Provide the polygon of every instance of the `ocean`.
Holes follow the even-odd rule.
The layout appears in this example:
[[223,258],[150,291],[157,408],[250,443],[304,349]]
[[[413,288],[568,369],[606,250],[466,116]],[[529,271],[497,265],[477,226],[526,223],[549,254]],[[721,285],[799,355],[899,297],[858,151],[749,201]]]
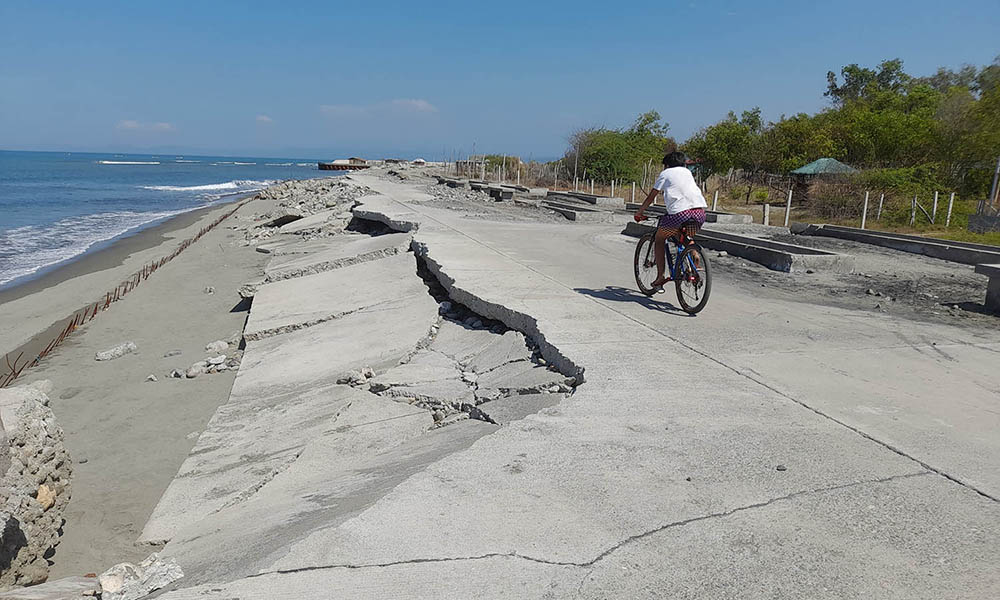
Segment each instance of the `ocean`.
[[212,204],[231,200],[280,180],[329,176],[334,173],[318,171],[315,160],[278,158],[196,156],[0,151],[0,288],[8,288],[72,259],[173,216]]

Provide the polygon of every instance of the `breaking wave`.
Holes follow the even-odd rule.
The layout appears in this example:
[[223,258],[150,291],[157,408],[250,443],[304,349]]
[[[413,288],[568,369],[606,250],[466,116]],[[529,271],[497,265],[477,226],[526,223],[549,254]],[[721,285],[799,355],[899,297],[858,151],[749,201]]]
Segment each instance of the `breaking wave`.
[[143,189],[157,191],[182,192],[240,191],[256,191],[276,182],[269,180],[234,180],[223,183],[188,186],[157,185],[153,186],[139,186]]
[[0,232],[0,285],[82,254],[96,244],[110,240],[140,226],[187,211],[187,210],[152,212],[118,211],[66,218],[47,225],[31,225]]
[[158,161],[120,161],[100,160],[96,162],[99,164],[112,165],[157,165],[162,164]]

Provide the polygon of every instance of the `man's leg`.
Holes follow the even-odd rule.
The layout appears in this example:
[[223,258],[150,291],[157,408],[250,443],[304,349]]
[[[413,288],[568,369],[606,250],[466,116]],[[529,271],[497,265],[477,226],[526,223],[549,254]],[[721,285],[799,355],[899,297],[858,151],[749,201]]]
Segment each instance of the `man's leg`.
[[657,278],[653,283],[654,287],[662,285],[666,282],[665,268],[666,270],[666,242],[674,234],[673,230],[659,228],[656,233],[654,244],[654,252],[657,269]]

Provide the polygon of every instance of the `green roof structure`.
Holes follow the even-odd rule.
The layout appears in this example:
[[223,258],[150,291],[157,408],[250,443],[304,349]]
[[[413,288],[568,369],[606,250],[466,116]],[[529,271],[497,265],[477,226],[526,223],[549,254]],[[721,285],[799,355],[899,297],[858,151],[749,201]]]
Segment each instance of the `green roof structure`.
[[856,169],[837,160],[832,158],[821,158],[817,160],[790,172],[794,175],[823,175],[840,174],[857,173]]

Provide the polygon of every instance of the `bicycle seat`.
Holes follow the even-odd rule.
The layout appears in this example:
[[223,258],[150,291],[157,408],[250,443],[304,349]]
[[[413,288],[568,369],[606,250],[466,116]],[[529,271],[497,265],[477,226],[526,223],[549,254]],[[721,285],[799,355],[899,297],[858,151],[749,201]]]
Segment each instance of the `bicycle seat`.
[[689,236],[693,236],[700,229],[701,225],[698,221],[694,220],[688,220],[681,225],[680,230],[684,232]]

